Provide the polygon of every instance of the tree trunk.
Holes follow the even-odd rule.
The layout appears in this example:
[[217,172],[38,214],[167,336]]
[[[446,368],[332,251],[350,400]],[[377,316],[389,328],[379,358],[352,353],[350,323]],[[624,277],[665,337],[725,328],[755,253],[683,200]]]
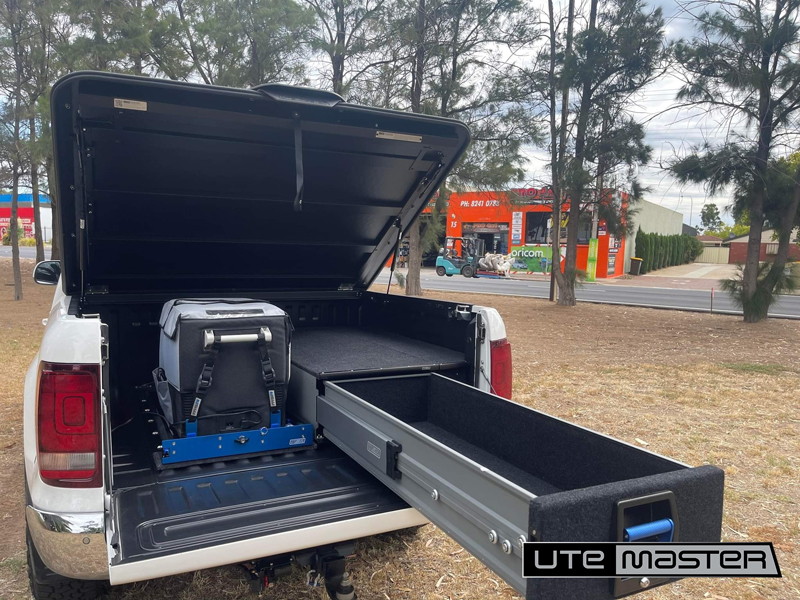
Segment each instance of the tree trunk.
[[[18,204],[19,182],[19,168],[15,157],[12,191],[11,212],[9,227],[9,235],[12,247],[12,261],[14,288],[14,301],[23,300],[22,276],[21,273],[18,228]],[[19,125],[19,119],[15,117],[16,125],[15,130],[18,131]]]
[[579,207],[580,203],[576,201],[570,200],[570,206],[567,227],[567,231],[566,252],[564,270],[563,274],[559,273],[557,277],[557,281],[559,285],[559,295],[556,303],[562,306],[575,306],[576,302],[575,289],[575,282],[577,274],[577,269],[576,265],[577,257],[577,248],[578,226],[580,211]]
[[57,195],[57,183],[54,178],[52,157],[49,153],[45,161],[45,167],[48,183],[48,192],[51,208],[51,222],[52,226],[51,247],[51,260],[60,260],[61,250],[60,209],[60,204]]
[[422,259],[422,254],[420,228],[421,228],[420,220],[418,217],[408,230],[409,247],[408,264],[408,270],[405,291],[406,295],[417,296],[421,296],[422,292],[420,274]]
[[[411,94],[410,102],[412,112],[421,113],[422,82],[424,74],[424,68],[426,57],[425,39],[427,23],[426,8],[425,0],[418,0],[414,29],[415,37],[415,52],[413,58]],[[422,259],[421,234],[421,226],[419,216],[406,233],[409,241],[408,267],[405,291],[406,295],[421,296],[422,292],[420,274]]]
[[557,91],[555,70],[556,66],[556,54],[557,50],[555,17],[553,0],[548,0],[548,13],[550,41],[550,55],[548,75],[548,91],[551,163],[551,189],[553,193],[551,227],[551,264],[550,287],[550,301],[554,301],[556,297],[555,288],[556,276],[555,271],[557,266],[560,272],[560,219],[560,200],[559,133],[557,125]]
[[36,263],[45,260],[44,244],[42,233],[40,204],[39,189],[38,166],[35,156],[36,130],[36,119],[32,115],[29,120],[30,139],[31,147],[31,157],[30,174],[32,194],[32,199],[34,215],[34,230],[36,246]]
[[[561,114],[558,142],[557,162],[553,171],[553,181],[552,185],[553,195],[552,226],[552,259],[551,278],[555,278],[556,286],[550,299],[557,300],[561,303],[562,290],[568,290],[570,285],[565,274],[561,269],[560,240],[560,232],[562,209],[564,198],[564,177],[566,162],[567,128],[569,109],[569,97],[570,83],[565,77],[562,83]],[[575,0],[570,0],[568,10],[567,33],[564,61],[568,60],[571,55],[574,34],[575,6]],[[555,26],[553,21],[551,28],[553,38],[551,42],[551,50],[555,55]],[[551,69],[555,70],[554,62]],[[557,156],[555,150],[552,156]],[[574,283],[572,294],[574,298]],[[551,15],[554,10],[550,7]],[[550,18],[554,21],[555,15]],[[555,60],[554,55],[551,60]]]
[[332,70],[332,87],[334,92],[340,95],[345,95],[344,82],[344,78],[346,47],[346,29],[345,6],[342,0],[332,0],[336,25],[335,45],[331,52]]
[[[763,48],[760,63],[759,104],[759,120],[758,145],[754,158],[754,183],[752,199],[750,205],[750,228],[747,251],[742,280],[743,290],[743,321],[751,323],[758,322],[766,316],[768,307],[761,306],[762,303],[756,293],[759,287],[758,276],[759,272],[761,240],[764,222],[764,204],[766,193],[766,177],[771,148],[772,128],[774,114],[771,95],[770,67],[772,55],[771,49]],[[781,11],[778,7],[776,15]]]
[[[581,210],[580,206],[585,184],[583,171],[586,137],[590,111],[592,103],[592,80],[589,75],[582,81],[581,100],[575,139],[575,154],[570,169],[568,190],[570,198],[569,220],[567,227],[567,243],[564,273],[564,277],[558,279],[560,296],[557,304],[564,306],[574,306],[576,302],[575,295],[575,283],[577,275],[577,243]],[[591,62],[595,53],[594,44],[592,38],[596,28],[598,0],[591,0],[589,20],[587,34],[586,60]]]
[[19,180],[22,167],[22,158],[20,134],[21,116],[20,118],[23,69],[21,42],[20,40],[21,22],[18,3],[13,1],[8,4],[9,29],[14,60],[15,74],[15,82],[13,90],[13,142],[14,148],[11,159],[12,167],[12,191],[11,212],[9,226],[9,235],[12,247],[12,264],[14,287],[14,301],[22,300],[23,294],[20,260],[18,226],[18,206]]

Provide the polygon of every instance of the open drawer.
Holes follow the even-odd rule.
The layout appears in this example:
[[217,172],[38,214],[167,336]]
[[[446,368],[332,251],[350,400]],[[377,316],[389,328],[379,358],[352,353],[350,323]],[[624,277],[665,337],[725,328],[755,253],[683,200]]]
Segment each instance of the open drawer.
[[721,531],[723,487],[723,471],[711,466],[693,468],[436,374],[419,375],[326,382],[324,395],[317,398],[317,413],[324,435],[528,598],[606,598],[641,591],[638,581],[594,579],[523,579],[520,571],[523,541],[623,541],[624,529],[668,518],[674,522],[674,542],[719,542]]

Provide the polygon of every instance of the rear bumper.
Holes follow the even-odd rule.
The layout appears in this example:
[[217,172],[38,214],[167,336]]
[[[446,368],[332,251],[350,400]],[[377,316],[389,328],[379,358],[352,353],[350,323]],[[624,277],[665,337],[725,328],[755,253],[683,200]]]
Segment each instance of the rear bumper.
[[47,512],[39,510],[29,505],[26,509],[27,526],[36,549],[45,565],[53,571],[65,577],[86,580],[105,580],[109,579],[108,557],[105,539],[105,522],[103,513],[78,513],[72,514]]

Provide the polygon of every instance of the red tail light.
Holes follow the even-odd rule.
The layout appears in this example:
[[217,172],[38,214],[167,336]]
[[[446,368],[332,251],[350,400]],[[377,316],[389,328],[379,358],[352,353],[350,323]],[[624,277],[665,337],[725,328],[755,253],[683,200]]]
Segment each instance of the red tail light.
[[97,487],[102,485],[99,369],[99,365],[69,365],[42,362],[39,385],[38,420],[38,461],[41,477],[47,484],[63,487]]
[[511,400],[512,394],[512,366],[511,345],[504,337],[502,340],[491,341],[491,382],[494,393]]

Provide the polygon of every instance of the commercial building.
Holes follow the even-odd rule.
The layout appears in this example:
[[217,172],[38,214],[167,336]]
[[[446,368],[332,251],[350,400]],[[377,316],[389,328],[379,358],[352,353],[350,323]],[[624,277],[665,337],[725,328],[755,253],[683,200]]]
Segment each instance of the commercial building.
[[[23,237],[34,237],[34,214],[32,194],[18,194],[18,224],[23,230]],[[49,197],[44,194],[40,194],[40,214],[43,237],[44,241],[49,242],[52,238],[52,217]],[[11,214],[11,194],[0,194],[0,236],[4,235],[9,226]]]
[[[500,192],[468,192],[451,194],[447,203],[446,235],[450,237],[471,237],[483,239],[486,252],[511,255],[514,260],[512,271],[548,274],[552,268],[552,250],[549,243],[552,225],[552,191],[547,187],[514,189],[511,195]],[[683,233],[683,214],[647,201],[640,201],[635,206],[633,234],[619,238],[609,231],[604,219],[598,220],[596,241],[592,243],[593,216],[589,209],[580,218],[578,238],[577,268],[590,275],[594,266],[594,278],[614,278],[629,272],[631,256],[635,256],[635,235],[640,228],[648,233],[679,234]],[[629,201],[625,192],[614,192],[611,197],[619,211]],[[568,215],[562,214],[561,233],[561,254],[563,259],[566,249],[566,231]],[[406,258],[408,246],[401,246],[400,261]],[[434,205],[433,200],[424,212],[429,214]]]
[[[505,194],[494,192],[472,192],[452,194],[448,200],[446,235],[454,237],[476,237],[484,240],[486,251],[511,255],[514,260],[513,270],[531,273],[549,273],[552,268],[552,250],[549,244],[552,221],[552,191],[548,188],[514,189],[513,200]],[[626,254],[626,240],[615,236],[609,232],[605,221],[599,219],[596,242],[592,243],[592,215],[587,211],[581,218],[579,225],[577,268],[589,274],[594,266],[595,278],[619,277],[627,271],[623,258]],[[562,244],[566,243],[567,215],[562,220],[561,238]],[[621,204],[627,203],[627,194],[619,193],[613,197]],[[562,245],[562,257],[566,249]]]

